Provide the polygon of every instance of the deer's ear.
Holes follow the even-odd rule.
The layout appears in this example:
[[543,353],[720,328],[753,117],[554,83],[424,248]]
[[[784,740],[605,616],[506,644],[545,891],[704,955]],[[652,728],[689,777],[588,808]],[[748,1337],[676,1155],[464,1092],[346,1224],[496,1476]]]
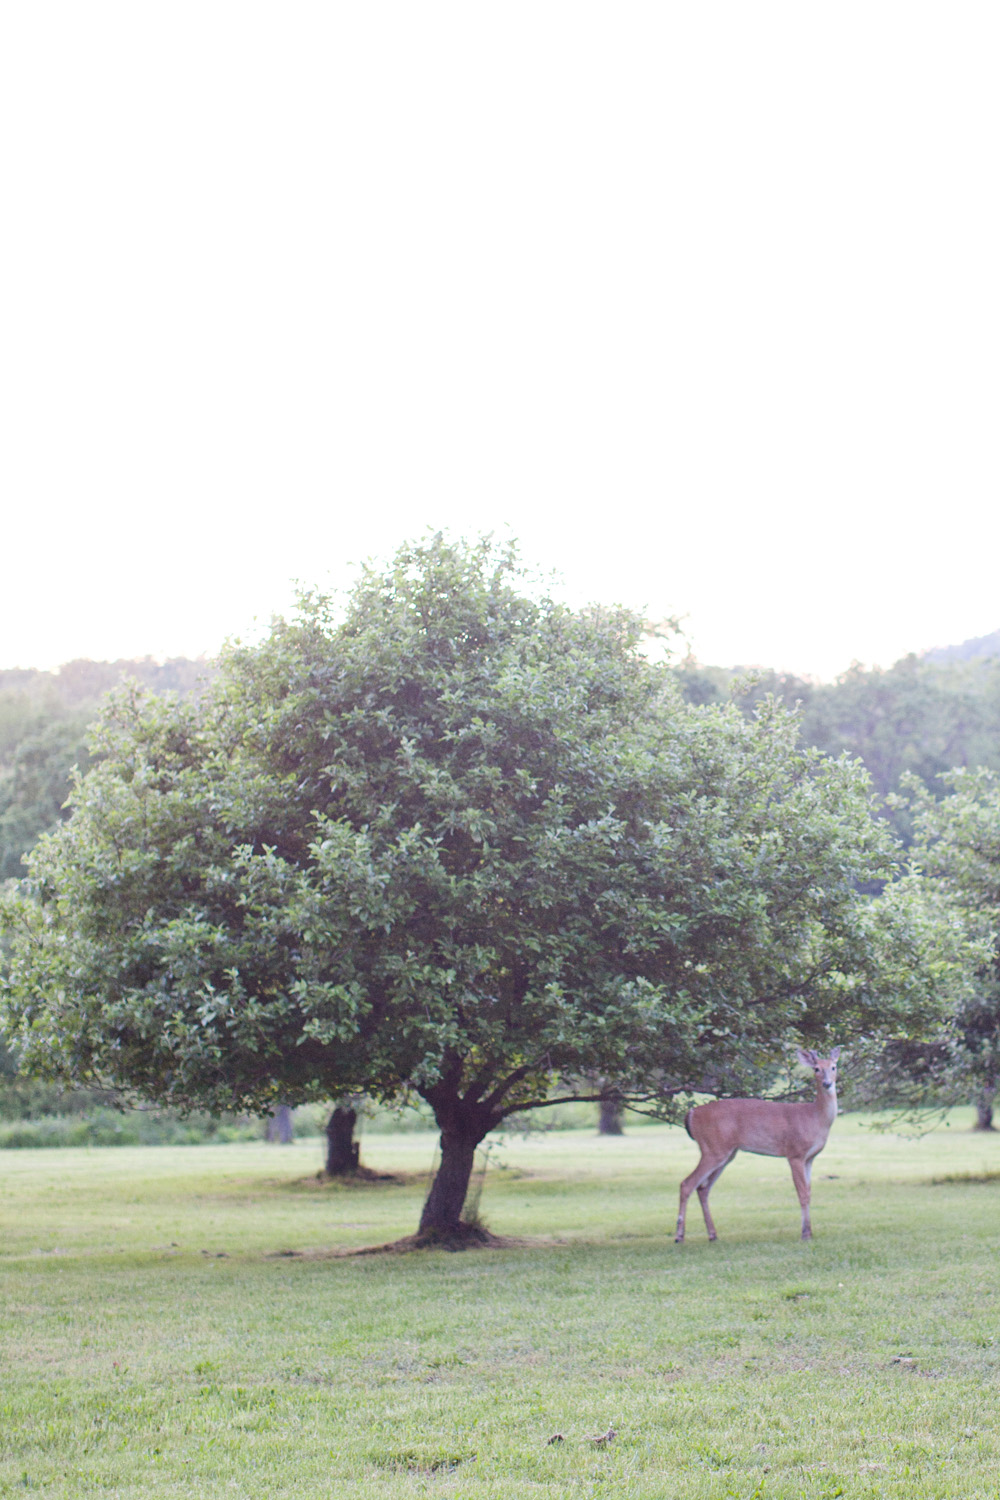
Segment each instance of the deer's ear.
[[830,1051],[829,1058],[830,1062],[836,1062],[840,1055],[841,1049],[838,1045]]
[[810,1049],[797,1048],[797,1057],[799,1062],[804,1066],[810,1067],[814,1066],[817,1060],[817,1054]]

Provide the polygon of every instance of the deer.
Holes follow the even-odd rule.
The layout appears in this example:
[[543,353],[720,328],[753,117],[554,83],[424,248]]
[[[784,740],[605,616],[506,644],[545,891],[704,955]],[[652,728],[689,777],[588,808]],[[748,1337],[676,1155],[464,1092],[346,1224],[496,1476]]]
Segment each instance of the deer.
[[708,1203],[710,1189],[740,1149],[755,1154],[787,1157],[801,1207],[801,1239],[811,1240],[810,1189],[812,1162],[824,1147],[837,1112],[836,1077],[840,1047],[833,1048],[826,1059],[810,1049],[797,1049],[798,1062],[814,1071],[817,1095],[812,1102],[783,1102],[749,1098],[718,1099],[689,1110],[684,1127],[701,1150],[701,1158],[693,1172],[682,1181],[675,1242],[684,1242],[686,1209],[691,1192],[697,1190],[710,1242],[717,1238]]

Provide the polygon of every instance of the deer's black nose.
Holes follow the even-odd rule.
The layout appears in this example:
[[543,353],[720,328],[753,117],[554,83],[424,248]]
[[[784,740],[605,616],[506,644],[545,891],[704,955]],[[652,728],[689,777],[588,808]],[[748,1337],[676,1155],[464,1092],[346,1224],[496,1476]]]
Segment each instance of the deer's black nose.
[[823,1081],[823,1087],[828,1090],[833,1087],[832,1079],[831,1081]]

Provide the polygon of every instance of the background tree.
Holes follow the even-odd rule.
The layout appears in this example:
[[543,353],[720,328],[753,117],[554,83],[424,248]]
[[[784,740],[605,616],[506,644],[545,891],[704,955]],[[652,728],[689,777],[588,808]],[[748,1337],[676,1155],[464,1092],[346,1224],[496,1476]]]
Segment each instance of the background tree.
[[160,664],[148,658],[110,662],[75,660],[52,672],[29,669],[0,671],[0,881],[23,875],[23,858],[42,834],[65,816],[65,803],[70,791],[73,766],[85,771],[89,761],[87,726],[97,716],[105,693],[129,676],[155,692],[175,691],[185,695],[197,693],[209,669],[206,663],[179,657]]
[[618,1136],[624,1134],[623,1116],[624,1112],[624,1105],[618,1093],[612,1093],[600,1099],[599,1103],[598,1126],[598,1133],[604,1135],[613,1135]]
[[358,1116],[358,1099],[346,1098],[336,1102],[325,1126],[326,1143],[325,1164],[326,1175],[332,1177],[346,1177],[356,1175],[360,1170],[360,1150],[358,1142],[353,1138]]
[[949,1021],[947,1060],[937,1057],[936,1078],[939,1094],[948,1097],[967,1089],[975,1098],[978,1129],[993,1128],[993,1107],[1000,1078],[1000,775],[986,768],[953,771],[941,779],[951,793],[938,801],[913,777],[904,783],[915,825],[914,852],[930,880],[938,886],[942,899],[953,900],[963,911],[971,929],[977,932],[986,949],[972,989]]
[[772,670],[706,667],[689,660],[676,669],[679,686],[688,702],[717,704],[731,697],[743,713],[751,718],[763,697],[773,696],[800,711],[802,739],[831,755],[848,754],[861,760],[871,775],[883,812],[907,845],[913,837],[913,826],[908,802],[888,800],[900,789],[902,775],[912,772],[936,797],[945,794],[939,775],[954,767],[987,766],[1000,771],[1000,660],[990,656],[949,659],[946,653],[931,653],[934,658],[909,655],[887,670],[854,665],[831,684],[819,684]]
[[268,1118],[266,1132],[266,1139],[270,1142],[276,1144],[291,1144],[294,1139],[294,1121],[292,1107],[284,1103],[279,1103],[274,1106],[273,1112]]
[[884,801],[900,788],[903,774],[915,775],[932,794],[941,796],[944,789],[938,778],[951,768],[984,765],[1000,768],[1000,662],[934,666],[911,655],[886,671],[854,667],[834,684],[815,689],[803,710],[802,737],[831,754],[846,752],[863,760],[899,834],[908,842],[913,832],[907,803]]
[[23,874],[23,858],[41,834],[59,821],[70,790],[70,774],[74,764],[85,770],[88,760],[85,717],[76,712],[63,717],[36,720],[31,729],[21,735],[8,753],[5,769],[0,774],[0,879],[15,878]]
[[441,1164],[420,1219],[424,1236],[456,1235],[476,1146],[507,1117],[568,1097],[598,1099],[611,1083],[623,1097],[678,1111],[691,1088],[733,1093],[770,1077],[789,1037],[920,1027],[934,1015],[963,955],[913,880],[894,881],[878,902],[859,895],[858,882],[895,876],[896,842],[874,813],[863,768],[799,747],[794,717],[770,699],[748,720],[736,709],[685,705],[667,673],[639,653],[640,622],[623,611],[574,611],[527,591],[511,549],[437,539],[401,551],[387,571],[365,570],[341,617],[322,596],[304,596],[297,620],[277,623],[261,646],[231,648],[200,703],[155,702],[132,689],[115,695],[96,738],[96,763],[74,791],[70,821],[42,840],[31,861],[30,892],[6,907],[13,948],[5,987],[11,1028],[30,1066],[60,1077],[99,1081],[179,1105],[252,1110],[363,1091],[384,1101],[415,1093],[431,1106],[441,1132]]

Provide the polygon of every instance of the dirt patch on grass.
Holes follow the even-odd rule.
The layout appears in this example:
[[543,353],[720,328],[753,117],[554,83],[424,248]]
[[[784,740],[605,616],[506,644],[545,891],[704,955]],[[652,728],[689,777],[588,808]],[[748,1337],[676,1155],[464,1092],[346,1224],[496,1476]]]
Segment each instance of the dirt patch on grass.
[[929,1178],[927,1185],[935,1186],[942,1185],[995,1184],[1000,1182],[1000,1170],[991,1170],[980,1173],[962,1172]]
[[367,1461],[373,1468],[399,1474],[434,1475],[442,1476],[454,1473],[462,1464],[474,1462],[477,1456],[476,1452],[459,1454],[433,1455],[410,1451],[369,1457]]

